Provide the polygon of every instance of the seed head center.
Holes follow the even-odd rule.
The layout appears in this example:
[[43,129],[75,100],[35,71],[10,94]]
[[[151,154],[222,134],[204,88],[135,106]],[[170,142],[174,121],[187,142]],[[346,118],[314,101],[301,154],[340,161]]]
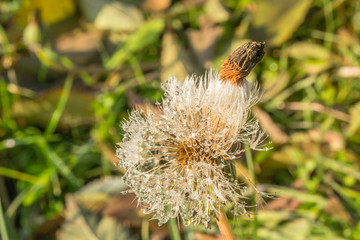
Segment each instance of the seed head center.
[[215,160],[210,154],[212,150],[211,148],[205,145],[205,141],[201,141],[192,139],[186,139],[186,140],[182,142],[178,145],[177,152],[177,164],[181,166],[182,168],[186,166],[191,167],[191,163],[194,162],[204,162],[208,163],[215,164]]

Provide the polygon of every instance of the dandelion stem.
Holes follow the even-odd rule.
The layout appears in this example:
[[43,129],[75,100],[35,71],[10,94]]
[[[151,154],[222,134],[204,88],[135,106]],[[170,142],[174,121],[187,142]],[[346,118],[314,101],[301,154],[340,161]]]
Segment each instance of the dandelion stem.
[[[256,181],[256,177],[255,172],[252,155],[251,150],[252,149],[245,151],[246,156],[247,166],[251,174],[251,180],[255,187]],[[257,209],[256,207],[254,212],[253,231],[253,240],[257,240],[258,221],[257,216]],[[245,147],[247,148],[250,146],[247,144],[245,144]],[[255,193],[254,199],[258,198],[257,197],[256,194],[258,193]],[[253,200],[255,203],[256,205],[256,200]]]
[[181,240],[180,234],[177,227],[176,219],[172,218],[168,220],[168,226],[170,231],[171,239],[174,240]]
[[231,227],[225,212],[223,208],[220,208],[220,212],[218,220],[217,218],[217,223],[223,239],[226,240],[236,240],[236,239]]
[[149,237],[149,221],[148,219],[144,219],[142,220],[141,231],[141,239],[143,240],[147,240],[151,239]]

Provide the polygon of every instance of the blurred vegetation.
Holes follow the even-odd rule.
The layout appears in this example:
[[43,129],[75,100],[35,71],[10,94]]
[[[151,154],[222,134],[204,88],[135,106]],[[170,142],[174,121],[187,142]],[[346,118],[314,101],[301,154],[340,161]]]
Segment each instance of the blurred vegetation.
[[[360,2],[348,0],[255,0],[198,0],[194,1],[146,0],[142,1],[92,0],[2,0],[0,4],[0,115],[0,197],[2,209],[0,213],[0,235],[2,239],[169,239],[169,232],[166,226],[159,227],[138,209],[132,195],[118,195],[125,187],[121,181],[121,171],[116,167],[115,146],[122,139],[120,124],[134,107],[142,108],[161,100],[162,94],[160,84],[172,73],[180,80],[193,73],[200,74],[210,67],[218,69],[222,60],[245,41],[267,41],[266,56],[248,78],[258,80],[264,90],[263,101],[254,110],[256,116],[267,131],[273,148],[266,152],[249,153],[237,162],[237,167],[244,175],[257,180],[260,190],[276,194],[254,216],[232,219],[234,230],[239,239],[360,239]],[[219,234],[215,225],[211,230],[198,227],[181,228],[184,239],[214,239]]]

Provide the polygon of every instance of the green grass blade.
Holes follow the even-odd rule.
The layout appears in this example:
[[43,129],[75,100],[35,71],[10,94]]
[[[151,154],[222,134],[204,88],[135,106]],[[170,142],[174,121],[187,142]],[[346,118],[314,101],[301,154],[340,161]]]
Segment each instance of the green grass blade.
[[137,79],[140,85],[144,85],[146,82],[146,80],[144,76],[143,72],[137,59],[135,56],[131,56],[129,60],[129,61]]
[[1,79],[0,77],[0,89],[1,101],[2,117],[5,121],[5,119],[8,120],[11,118],[10,109],[10,100],[7,91],[7,85],[2,77]]
[[50,180],[50,175],[52,174],[53,170],[54,169],[47,168],[40,174],[36,183],[22,191],[14,198],[9,206],[6,211],[6,215],[10,218],[14,218],[17,210],[22,203],[23,205],[25,201],[29,202],[29,198],[33,198],[32,196],[36,195],[37,192],[45,189],[48,188]]
[[38,145],[44,156],[48,161],[50,163],[59,171],[61,175],[62,175],[73,185],[78,188],[81,186],[80,180],[71,172],[71,170],[62,159],[60,156],[50,149],[45,139],[43,139],[38,142]]
[[342,173],[346,175],[349,175],[355,178],[360,181],[360,170],[355,167],[356,166],[350,166],[343,163],[337,160],[332,159],[328,158],[321,158],[321,161],[320,159],[319,164],[321,164],[330,169],[336,172]]
[[64,110],[68,99],[70,94],[71,88],[73,82],[74,76],[71,74],[69,74],[65,81],[62,93],[61,95],[57,106],[53,113],[49,123],[45,131],[45,135],[47,136],[53,133],[55,130],[59,122],[61,116]]
[[296,92],[305,88],[311,85],[317,80],[316,76],[312,75],[308,77],[307,77],[291,86],[287,88],[276,96],[274,99],[269,102],[268,107],[270,108],[274,108],[285,101],[285,100]]
[[140,50],[149,45],[157,41],[165,26],[164,19],[158,18],[160,19],[155,19],[147,22],[142,25],[136,32],[131,35],[124,45],[119,48],[110,58],[105,64],[106,69],[114,69],[118,67],[132,56],[136,51]]
[[302,192],[298,190],[295,190],[291,188],[278,186],[273,186],[275,187],[270,187],[268,190],[269,192],[276,193],[277,196],[286,196],[295,198],[304,203],[315,203],[319,209],[322,209],[328,205],[328,200],[324,197],[319,194],[314,194],[310,193]]
[[2,202],[0,197],[0,235],[2,240],[9,240],[9,237],[7,228],[5,220],[5,218],[2,207]]
[[38,180],[38,178],[34,176],[15,170],[0,166],[0,175],[11,178],[32,183],[36,183]]

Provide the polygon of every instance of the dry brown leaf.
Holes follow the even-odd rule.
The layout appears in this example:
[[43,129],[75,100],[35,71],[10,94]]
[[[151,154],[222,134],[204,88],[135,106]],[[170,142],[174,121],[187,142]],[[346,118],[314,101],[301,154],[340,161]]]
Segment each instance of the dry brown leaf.
[[78,201],[76,196],[70,194],[66,196],[66,202],[65,219],[64,223],[61,228],[57,231],[56,235],[56,239],[67,240],[74,239],[78,240],[99,239],[133,239],[129,234],[127,230],[122,225],[117,223],[114,218],[107,216],[99,216],[99,214],[94,213],[90,212]]
[[170,5],[171,3],[171,0],[146,0],[143,5],[145,9],[150,10],[148,11],[159,12],[166,10]]
[[105,206],[110,197],[107,193],[103,193],[99,192],[95,193],[93,192],[89,193],[85,192],[76,196],[76,199],[78,202],[80,204],[87,210],[93,213],[97,213],[101,211]]
[[181,0],[182,5],[187,6],[199,6],[204,4],[208,1],[206,0]]
[[155,115],[160,114],[161,114],[161,110],[153,104],[149,103],[145,103],[144,99],[133,91],[129,89],[125,92],[126,97],[127,96],[130,107],[142,112],[147,113],[148,109],[150,109]]
[[328,203],[328,207],[327,205],[324,209],[324,211],[332,215],[340,216],[343,219],[348,222],[350,222],[352,218],[351,217],[348,212],[344,209],[344,207],[337,196],[335,195],[337,194],[332,193],[329,198]]
[[138,214],[137,215],[138,207],[137,209],[138,202],[137,204],[136,196],[133,194],[127,194],[125,195],[120,195],[112,197],[107,203],[102,212],[103,217],[104,216],[110,216],[114,218],[125,226],[128,227],[141,227],[141,223],[142,221]]
[[56,231],[59,229],[64,220],[64,217],[60,214],[46,221],[36,228],[36,229],[33,233],[31,239],[35,240],[39,239],[46,240],[50,240],[54,239]]
[[73,33],[60,38],[54,42],[54,50],[63,56],[67,57],[73,62],[80,65],[85,65],[94,62],[98,61],[100,58],[98,51],[98,45],[102,38],[102,33],[98,31],[83,32],[77,31]]
[[142,215],[142,209],[138,207],[138,203],[135,194],[129,193],[131,194],[121,195],[115,196],[109,200],[107,204],[102,213],[103,217],[109,216],[115,218],[122,225],[128,228],[137,229],[137,231],[140,231],[141,225],[143,220],[150,221],[149,229],[150,229],[152,239],[163,239],[163,237],[167,237],[169,233],[167,225],[158,226],[158,222],[154,220],[149,220],[151,215]]
[[[99,149],[100,149],[101,153],[109,159],[111,163],[116,164],[118,164],[119,160],[116,155],[115,152],[116,151],[111,149],[104,143],[96,140],[96,144]],[[124,174],[126,170],[122,168],[118,168],[120,172]]]
[[329,131],[324,134],[323,139],[324,142],[329,144],[330,150],[335,152],[340,151],[345,149],[345,140],[343,136],[338,132],[334,131]]
[[[57,105],[62,93],[61,89],[46,91],[33,99],[28,99],[15,102],[12,106],[12,118],[23,121],[29,124],[44,126],[48,124],[53,112]],[[80,91],[73,89],[70,94],[65,108],[59,122],[59,129],[65,129],[78,126],[88,126],[94,124],[94,114],[91,105],[95,98],[90,94],[84,91]]]
[[284,196],[273,200],[269,202],[264,206],[264,210],[279,210],[294,211],[301,205],[301,201],[298,200],[294,198]]
[[281,104],[277,107],[280,109],[296,111],[301,110],[301,111],[310,110],[321,113],[327,114],[332,117],[346,122],[350,122],[351,120],[351,115],[335,109],[333,108],[329,108],[319,103],[313,102],[314,103],[296,102],[289,102]]

